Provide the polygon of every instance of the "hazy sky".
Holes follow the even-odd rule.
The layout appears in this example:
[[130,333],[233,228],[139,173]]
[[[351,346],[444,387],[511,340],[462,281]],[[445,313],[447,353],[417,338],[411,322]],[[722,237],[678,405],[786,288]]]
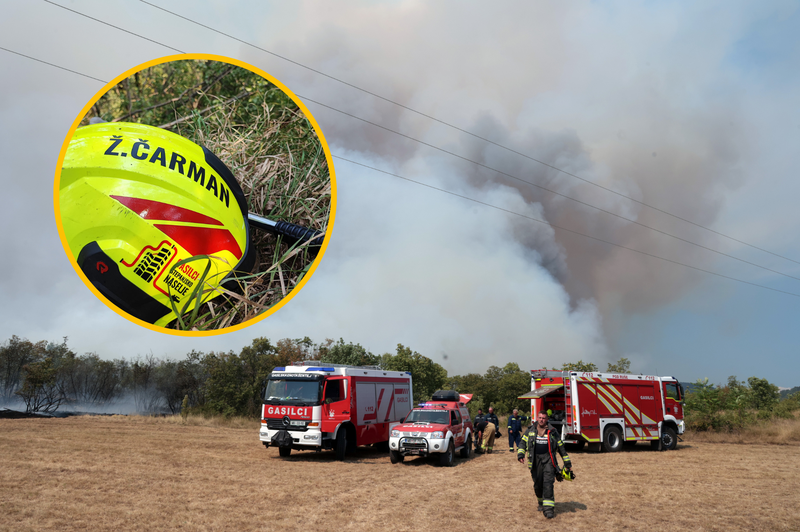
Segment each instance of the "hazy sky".
[[[382,354],[402,343],[443,364],[451,375],[516,362],[526,370],[581,359],[600,365],[627,356],[634,372],[674,375],[684,381],[759,376],[785,387],[799,386],[800,222],[798,169],[800,161],[800,5],[796,2],[508,2],[500,7],[484,2],[286,2],[166,1],[159,6],[420,112],[415,113],[140,2],[58,1],[63,5],[157,42],[152,42],[42,1],[4,1],[0,46],[106,81],[145,61],[177,52],[210,53],[240,59],[269,72],[304,99],[326,136],[333,154],[498,207],[492,208],[335,158],[338,202],[331,245],[306,287],[274,315],[244,330],[209,338],[183,338],[149,331],[126,321],[97,300],[76,276],[60,245],[53,214],[53,182],[58,153],[73,119],[104,84],[0,49],[0,160],[3,166],[0,336],[57,341],[66,335],[73,350],[114,358],[146,354],[181,359],[188,350],[238,350],[255,338],[344,338]],[[338,109],[424,142],[418,143],[330,109]],[[441,122],[492,140],[493,145]]]

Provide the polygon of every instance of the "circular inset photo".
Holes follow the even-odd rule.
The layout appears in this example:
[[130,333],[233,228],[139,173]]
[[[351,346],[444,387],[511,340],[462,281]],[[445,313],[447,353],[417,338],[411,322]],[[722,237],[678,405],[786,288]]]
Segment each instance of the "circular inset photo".
[[104,303],[130,320],[154,330],[186,335],[206,335],[239,329],[273,313],[298,292],[313,273],[326,248],[335,214],[335,177],[330,153],[320,128],[303,103],[275,78],[243,62],[217,56],[190,54],[157,59],[126,72],[104,87],[85,107],[68,134],[60,154],[55,183],[55,215],[62,243],[79,276]]

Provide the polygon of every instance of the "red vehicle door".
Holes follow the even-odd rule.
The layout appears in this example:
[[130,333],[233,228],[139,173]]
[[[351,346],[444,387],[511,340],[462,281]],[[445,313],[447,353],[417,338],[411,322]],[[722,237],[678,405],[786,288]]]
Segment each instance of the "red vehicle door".
[[460,414],[457,410],[451,410],[450,413],[451,419],[451,423],[450,430],[454,437],[454,446],[458,447],[464,444],[464,437],[465,433],[463,421]]
[[321,430],[325,432],[333,432],[338,424],[342,422],[350,419],[350,402],[349,397],[350,393],[347,389],[347,381],[345,377],[329,377],[325,382],[321,412]]
[[683,408],[681,402],[682,399],[678,383],[673,381],[671,382],[662,382],[664,396],[665,410],[664,414],[673,416],[677,419],[683,419]]

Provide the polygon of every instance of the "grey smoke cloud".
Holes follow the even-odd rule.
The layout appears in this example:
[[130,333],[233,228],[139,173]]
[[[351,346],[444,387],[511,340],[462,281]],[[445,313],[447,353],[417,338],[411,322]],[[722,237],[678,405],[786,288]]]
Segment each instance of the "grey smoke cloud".
[[[243,331],[213,338],[186,339],[145,331],[109,311],[79,281],[63,254],[52,217],[52,180],[57,154],[71,121],[100,84],[4,53],[0,55],[0,154],[4,167],[1,219],[5,227],[1,319],[3,333],[56,341],[66,334],[76,352],[95,351],[109,358],[147,354],[178,357],[191,350],[236,350],[257,336],[335,338],[358,342],[376,352],[392,351],[399,342],[439,361],[454,375],[516,360],[523,369],[581,359],[600,363],[629,355],[635,368],[649,372],[660,324],[647,318],[676,309],[673,305],[708,286],[707,276],[555,229],[557,225],[687,263],[758,280],[766,275],[489,171],[309,103],[334,153],[548,222],[543,225],[342,162],[336,162],[339,207],[330,248],[307,287],[274,316]],[[745,82],[732,56],[753,20],[792,10],[777,4],[744,5],[510,4],[503,10],[485,3],[304,3],[276,8],[267,4],[175,2],[167,7],[337,77],[487,137],[556,166],[699,223],[719,227],[788,252],[796,247],[791,234],[800,222],[791,201],[797,188],[784,176],[796,165],[787,157],[797,133],[786,110],[797,109],[796,82],[780,82],[779,72],[796,72],[796,60],[769,69],[770,90]],[[297,93],[630,218],[728,252],[747,252],[737,245],[462,134],[276,58],[145,6],[76,2],[70,6],[181,49],[238,57],[272,74]],[[36,7],[12,3],[0,29],[19,50],[104,79],[171,51],[46,5]],[[720,376],[761,372],[747,361]],[[719,338],[708,336],[702,349],[709,353]],[[632,322],[645,340],[630,341]],[[708,314],[723,313],[724,298]],[[739,289],[723,283],[720,293]]]
[[[577,16],[570,7],[530,7],[511,13],[491,13],[487,31],[497,24],[498,36],[490,45],[473,35],[468,26],[455,23],[442,27],[435,45],[424,29],[400,46],[369,46],[369,42],[398,42],[405,27],[421,28],[446,16],[434,6],[417,6],[413,9],[375,9],[400,19],[387,34],[370,27],[357,32],[343,31],[344,21],[292,45],[317,64],[334,67],[337,76],[385,94],[404,105],[438,117],[581,177],[706,226],[713,224],[723,206],[725,195],[740,184],[739,156],[747,149],[736,99],[717,97],[698,109],[686,100],[686,83],[709,99],[717,89],[702,70],[703,61],[712,61],[731,36],[721,33],[707,37],[706,50],[693,53],[683,44],[676,50],[680,57],[692,60],[684,71],[669,63],[656,75],[646,59],[617,41],[593,50],[586,39],[571,34],[558,24]],[[495,187],[508,187],[550,223],[631,248],[702,267],[711,267],[719,257],[705,251],[480,167],[459,160],[403,138],[310,104],[329,125],[334,145],[361,153],[377,154],[395,163],[402,173],[421,166],[434,169],[447,188],[484,201]],[[650,311],[676,300],[702,280],[697,272],[559,230],[543,231],[530,221],[514,219],[511,230],[495,237],[513,240],[529,251],[530,265],[543,267],[568,291],[574,308],[590,300],[607,317]],[[311,92],[319,100],[424,141],[508,174],[540,185],[620,215],[722,251],[731,250],[711,234],[559,172],[370,97],[356,94],[353,90],[315,76]],[[539,17],[551,17],[558,31],[549,34],[499,31],[499,26],[526,15],[525,9]],[[608,64],[612,74],[595,87],[579,90],[580,70],[596,71],[598,63]],[[675,35],[637,36],[643,49],[661,39],[671,42],[681,39],[679,31]],[[451,41],[462,46],[442,62],[436,60]],[[566,120],[580,113],[593,115],[594,120],[576,119],[572,128]],[[389,63],[393,68],[365,70],[362,65]],[[660,50],[652,61],[675,61]],[[596,123],[604,123],[604,133],[598,136]],[[468,84],[459,76],[472,71]],[[675,79],[654,78],[674,73]],[[586,99],[599,100],[587,108]],[[639,63],[626,68],[625,61]],[[575,54],[578,43],[583,56]]]

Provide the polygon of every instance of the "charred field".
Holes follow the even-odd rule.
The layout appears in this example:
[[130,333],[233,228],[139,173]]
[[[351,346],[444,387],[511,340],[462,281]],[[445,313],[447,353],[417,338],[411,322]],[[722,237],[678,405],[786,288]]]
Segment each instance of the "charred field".
[[0,530],[304,530],[308,529],[485,530],[489,523],[505,528],[624,530],[675,528],[683,530],[799,530],[800,524],[796,495],[800,492],[800,445],[732,444],[685,439],[675,451],[657,452],[642,443],[614,454],[571,451],[577,480],[555,484],[556,518],[550,522],[538,513],[530,475],[500,439],[495,454],[457,460],[454,468],[437,468],[435,459],[409,458],[404,464],[390,465],[388,454],[366,447],[343,462],[337,462],[331,452],[295,452],[287,459],[279,458],[277,449],[265,449],[257,440],[258,423],[226,423],[132,416],[92,417],[79,416],[57,419],[0,419]]

